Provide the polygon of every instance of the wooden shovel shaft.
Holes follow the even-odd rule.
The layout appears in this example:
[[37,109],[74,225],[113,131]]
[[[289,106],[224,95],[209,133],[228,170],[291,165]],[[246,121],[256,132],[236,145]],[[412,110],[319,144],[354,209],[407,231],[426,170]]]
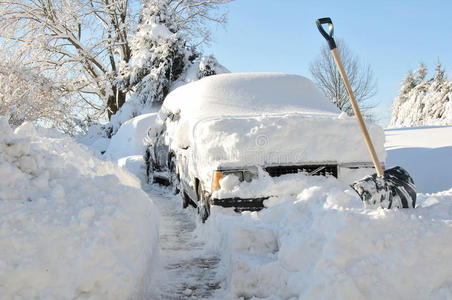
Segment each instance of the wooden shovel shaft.
[[369,152],[371,156],[374,165],[377,172],[377,177],[383,177],[383,170],[381,166],[374,147],[369,135],[367,128],[364,122],[360,111],[358,105],[356,101],[351,87],[344,69],[338,52],[337,48],[333,48],[331,52],[333,56],[337,67],[339,71],[345,85],[348,94],[350,99],[351,104],[359,125]]

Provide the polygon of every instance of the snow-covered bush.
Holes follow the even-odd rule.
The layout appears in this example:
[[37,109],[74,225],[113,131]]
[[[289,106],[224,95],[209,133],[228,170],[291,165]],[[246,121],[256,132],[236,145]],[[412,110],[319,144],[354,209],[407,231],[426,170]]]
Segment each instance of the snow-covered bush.
[[399,95],[394,99],[393,106],[392,118],[389,127],[407,127],[433,125],[448,125],[452,124],[452,80],[446,77],[444,70],[438,62],[434,77],[428,80],[424,79],[427,73],[427,69],[425,65],[421,64],[418,70],[412,72],[410,71],[402,83]]
[[136,299],[144,296],[158,252],[158,217],[152,202],[141,189],[138,179],[110,162],[100,161],[89,150],[54,130],[36,129],[27,121],[13,132],[5,118],[0,117],[0,299]]

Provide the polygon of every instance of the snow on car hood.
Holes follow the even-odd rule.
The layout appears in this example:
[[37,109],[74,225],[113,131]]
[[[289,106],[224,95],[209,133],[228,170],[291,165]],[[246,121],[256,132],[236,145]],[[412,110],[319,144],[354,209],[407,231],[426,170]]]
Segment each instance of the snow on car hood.
[[[318,114],[277,114],[262,116],[243,116],[225,117],[208,119],[198,122],[193,131],[194,153],[197,157],[196,161],[209,169],[220,166],[227,167],[240,167],[256,165],[262,166],[275,165],[285,165],[301,163],[330,162],[344,163],[357,162],[371,162],[364,140],[355,119],[334,117]],[[374,143],[378,155],[381,161],[385,161],[384,138],[384,131],[377,125],[369,124],[369,131]]]

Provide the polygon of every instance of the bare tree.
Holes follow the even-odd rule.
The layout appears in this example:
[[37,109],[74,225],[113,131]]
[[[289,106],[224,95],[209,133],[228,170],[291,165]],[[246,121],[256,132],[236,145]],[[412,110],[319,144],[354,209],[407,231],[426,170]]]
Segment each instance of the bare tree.
[[[347,92],[336,66],[333,58],[328,47],[324,46],[321,50],[320,56],[310,64],[310,71],[316,84],[329,99],[341,110],[345,112],[349,115],[353,115],[353,111],[348,98]],[[376,82],[369,66],[361,66],[357,57],[353,55],[343,40],[336,40],[337,48],[356,99],[361,109],[367,114],[371,106],[364,102],[376,94]]]
[[[107,111],[109,119],[125,103],[128,87],[119,86],[116,80],[121,67],[128,64],[131,57],[129,38],[134,32],[140,15],[141,1],[136,0],[0,0],[0,41],[2,49],[9,49],[24,65],[40,72],[47,77],[65,84],[65,90],[84,104],[84,108],[92,111],[99,118]],[[177,22],[179,29],[204,41],[209,39],[209,29],[204,25],[208,22],[224,22],[225,13],[216,11],[224,4],[231,0],[159,0],[169,3],[172,9],[172,16]]]

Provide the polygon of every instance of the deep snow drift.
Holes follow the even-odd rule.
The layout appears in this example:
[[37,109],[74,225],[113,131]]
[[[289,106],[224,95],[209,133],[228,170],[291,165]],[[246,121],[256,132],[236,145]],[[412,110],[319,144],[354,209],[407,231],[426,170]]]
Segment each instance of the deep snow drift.
[[102,157],[117,163],[121,167],[126,169],[140,178],[145,174],[143,156],[146,150],[146,139],[149,128],[157,126],[155,123],[157,115],[156,113],[149,113],[138,116],[123,123],[116,134],[112,138],[105,152]]
[[385,130],[386,140],[385,146],[387,151],[387,166],[400,165],[408,171],[416,184],[417,192],[430,193],[447,190],[452,187],[452,126],[447,126],[441,127],[437,126],[435,127],[416,127]]
[[419,195],[418,206],[414,209],[395,210],[364,208],[358,196],[345,185],[334,178],[312,177],[299,174],[266,179],[266,187],[281,195],[266,201],[267,208],[259,212],[236,214],[227,209],[215,207],[206,223],[197,228],[199,238],[208,239],[213,253],[219,253],[223,270],[223,290],[216,295],[216,299],[236,299],[240,297],[251,298],[288,299],[292,297],[300,299],[444,299],[452,293],[452,190],[432,195]]
[[[211,252],[221,256],[220,268],[225,272],[217,275],[224,283],[214,299],[236,299],[240,297],[258,299],[402,299],[450,299],[452,292],[452,184],[449,164],[451,160],[451,127],[430,127],[398,130],[387,130],[388,165],[397,164],[407,168],[420,188],[436,192],[431,194],[418,193],[417,208],[393,210],[363,207],[361,200],[349,187],[335,178],[309,177],[302,174],[282,176],[278,178],[266,177],[260,189],[276,195],[265,202],[267,208],[259,212],[246,212],[239,215],[228,209],[213,207],[211,215],[205,225],[199,224],[197,231],[198,239],[207,240]],[[255,191],[260,188],[253,186]]]
[[70,138],[55,131],[34,128],[30,123],[25,123],[13,132],[4,118],[0,118],[0,226],[0,299],[134,299],[144,296],[154,261],[158,252],[158,219],[152,202],[141,189],[138,179],[109,162],[101,161],[85,148]]

